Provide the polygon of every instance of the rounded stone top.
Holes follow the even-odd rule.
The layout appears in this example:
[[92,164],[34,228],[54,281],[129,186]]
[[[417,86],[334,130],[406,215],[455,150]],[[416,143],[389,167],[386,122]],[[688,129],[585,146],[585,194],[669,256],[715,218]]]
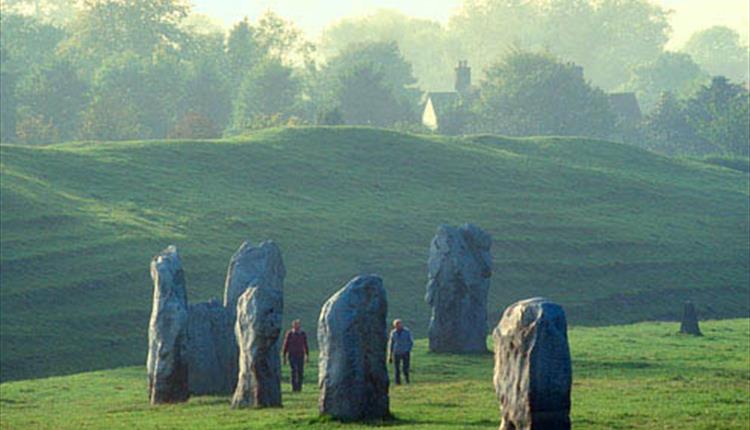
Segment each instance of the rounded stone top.
[[543,297],[537,297],[519,301],[509,306],[504,312],[499,325],[501,335],[507,335],[519,329],[524,329],[531,326],[541,320],[555,321],[561,319],[565,322],[565,312],[561,306]]

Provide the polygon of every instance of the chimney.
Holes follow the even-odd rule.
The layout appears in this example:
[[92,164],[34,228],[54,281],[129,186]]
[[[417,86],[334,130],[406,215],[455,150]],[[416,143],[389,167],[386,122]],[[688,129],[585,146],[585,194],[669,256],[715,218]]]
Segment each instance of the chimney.
[[466,96],[470,92],[471,84],[471,69],[468,65],[468,60],[459,60],[458,65],[455,70],[455,90],[462,96]]

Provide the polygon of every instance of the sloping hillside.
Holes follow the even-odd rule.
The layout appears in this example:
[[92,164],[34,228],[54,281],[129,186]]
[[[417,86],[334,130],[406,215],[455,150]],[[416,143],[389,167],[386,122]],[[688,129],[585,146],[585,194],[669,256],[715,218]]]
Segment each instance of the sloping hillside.
[[148,266],[151,256],[172,242],[180,248],[187,273],[189,301],[194,302],[221,296],[228,259],[243,240],[275,239],[282,249],[288,270],[285,303],[286,319],[300,317],[312,332],[322,302],[358,272],[376,272],[384,277],[390,300],[390,316],[403,318],[418,337],[425,335],[429,309],[423,301],[428,245],[438,223],[475,222],[495,236],[490,318],[496,320],[507,303],[540,294],[563,303],[573,324],[605,324],[678,317],[683,299],[693,299],[705,317],[748,316],[749,238],[748,175],[703,163],[673,160],[624,145],[589,140],[554,138],[503,139],[489,136],[457,139],[415,136],[364,128],[302,128],[266,131],[237,140],[99,143],[73,143],[39,147],[1,145],[0,378],[7,380],[142,363],[146,353],[146,332],[151,296]]

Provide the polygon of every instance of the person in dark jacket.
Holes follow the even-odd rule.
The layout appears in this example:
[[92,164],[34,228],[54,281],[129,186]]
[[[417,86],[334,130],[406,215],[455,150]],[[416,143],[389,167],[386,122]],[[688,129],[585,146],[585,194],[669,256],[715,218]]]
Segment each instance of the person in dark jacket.
[[302,388],[304,369],[304,364],[309,362],[309,351],[306,333],[301,328],[301,323],[299,319],[292,321],[292,329],[286,332],[283,345],[283,361],[286,366],[287,358],[291,368],[291,383],[293,392],[299,392]]
[[389,363],[394,363],[395,377],[395,384],[400,385],[401,381],[400,375],[402,370],[407,384],[410,382],[409,374],[410,368],[410,353],[413,345],[413,341],[410,332],[402,323],[400,319],[393,320],[393,329],[390,334],[389,347]]

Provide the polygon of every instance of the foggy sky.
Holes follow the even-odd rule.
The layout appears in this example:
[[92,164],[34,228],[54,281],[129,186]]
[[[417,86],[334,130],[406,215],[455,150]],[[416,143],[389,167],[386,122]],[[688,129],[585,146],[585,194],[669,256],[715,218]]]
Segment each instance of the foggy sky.
[[[430,19],[445,23],[456,8],[461,5],[462,0],[192,0],[195,12],[211,16],[227,27],[247,16],[251,21],[269,9],[288,19],[292,20],[312,38],[317,38],[324,27],[333,21],[349,16],[365,15],[380,8],[395,9],[412,16]],[[726,25],[740,32],[745,43],[750,35],[750,2],[746,0],[650,0],[674,11],[671,18],[673,32],[669,47],[679,48],[693,32],[715,25]]]

